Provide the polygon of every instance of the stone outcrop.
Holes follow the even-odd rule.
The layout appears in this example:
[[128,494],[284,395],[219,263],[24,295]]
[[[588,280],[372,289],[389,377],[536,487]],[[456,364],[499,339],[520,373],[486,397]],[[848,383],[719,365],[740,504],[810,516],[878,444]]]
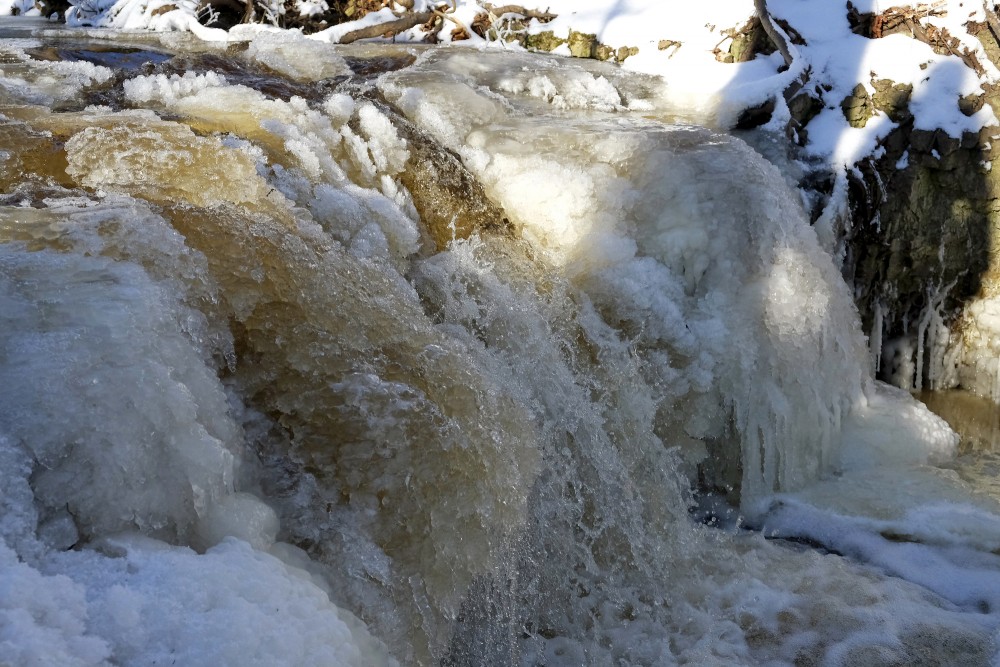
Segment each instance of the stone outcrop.
[[[1000,154],[1000,127],[991,127],[956,138],[941,130],[914,129],[908,106],[912,88],[881,79],[873,82],[872,106],[900,125],[882,141],[880,157],[861,162],[849,186],[852,222],[847,243],[845,274],[854,283],[856,298],[867,331],[873,332],[876,314],[884,318],[880,334],[884,341],[914,335],[929,309],[935,309],[947,324],[955,325],[966,305],[974,300],[995,295],[996,274],[1000,274],[1000,171],[993,169],[993,162]],[[987,103],[1000,113],[1000,90],[988,90],[986,94],[954,100],[963,114],[972,115]],[[1000,53],[993,35],[984,31],[979,34],[992,58]],[[860,107],[844,105],[845,115]],[[925,358],[920,365],[926,373],[930,365]],[[872,341],[874,347],[883,341]]]
[[943,306],[945,312],[954,312],[980,291],[982,276],[989,270],[992,240],[1000,228],[1000,208],[996,193],[1000,191],[1000,174],[991,169],[990,162],[996,152],[992,147],[993,128],[955,140],[942,131],[913,130],[911,119],[892,132],[883,144],[885,152],[881,158],[859,165],[862,177],[853,179],[850,190],[853,224],[848,245],[847,272],[855,285],[858,304],[867,329],[871,331],[876,307],[890,318],[883,334],[890,339],[907,333],[919,321],[932,293],[948,290]]
[[864,85],[859,83],[853,90],[851,94],[842,101],[841,105],[844,115],[851,127],[860,128],[865,126],[867,122],[874,114],[874,106],[872,99]]
[[633,46],[624,46],[615,47],[599,42],[595,34],[571,31],[566,39],[558,37],[550,30],[536,34],[525,34],[521,37],[522,45],[531,50],[537,51],[550,52],[566,44],[571,55],[575,57],[586,58],[622,63],[630,56],[638,54],[638,48]]
[[[877,115],[883,114],[897,125],[874,154],[855,165],[848,175],[849,219],[841,229],[845,276],[855,289],[856,300],[867,332],[874,332],[876,316],[882,320],[873,347],[880,350],[882,342],[915,334],[930,309],[954,330],[952,345],[962,334],[957,330],[961,314],[974,300],[1000,296],[1000,172],[992,167],[1000,152],[1000,127],[990,127],[955,138],[942,130],[915,129],[910,107],[913,86],[876,78],[857,85],[844,99],[830,99],[830,89],[807,79],[797,91],[784,91],[790,114],[786,135],[801,147],[807,144],[810,121],[827,105],[838,105],[850,127],[863,128]],[[955,40],[945,31],[919,30],[912,10],[896,7],[877,15],[860,13],[848,2],[848,17],[854,33],[874,39],[901,33],[924,42],[938,52],[952,53],[979,74],[984,68],[967,50],[956,52]],[[729,52],[716,55],[723,62],[740,62],[774,49],[753,20],[733,34]],[[806,173],[799,186],[812,195],[814,220],[820,216],[837,179],[824,165]],[[964,115],[971,116],[988,103],[1000,117],[1000,88],[986,88],[986,93],[951,100]],[[735,129],[750,129],[770,120],[775,100],[766,104],[743,111]],[[985,24],[966,26],[981,41],[987,56],[995,64],[1000,63],[1000,44]],[[926,374],[929,367],[926,359],[915,365]]]

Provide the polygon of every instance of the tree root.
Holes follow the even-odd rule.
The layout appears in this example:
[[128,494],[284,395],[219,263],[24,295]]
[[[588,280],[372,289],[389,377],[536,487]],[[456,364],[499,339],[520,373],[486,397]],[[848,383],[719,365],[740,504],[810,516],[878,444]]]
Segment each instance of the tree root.
[[899,31],[900,27],[904,26],[919,39],[914,31],[913,26],[919,27],[919,20],[931,16],[939,16],[945,13],[944,0],[937,0],[935,3],[913,7],[891,7],[873,17],[870,37],[877,39]]
[[781,54],[786,66],[791,67],[793,59],[788,46],[788,41],[785,32],[776,27],[766,6],[766,0],[754,0],[754,4],[755,10],[763,28],[768,37],[775,45]]
[[[911,37],[930,46],[939,55],[953,55],[962,60],[965,65],[981,76],[986,70],[971,51],[961,48],[960,40],[951,35],[947,30],[933,25],[923,25],[920,20],[933,16],[940,16],[946,13],[944,0],[938,0],[931,4],[919,5],[915,7],[892,7],[872,17],[870,37],[877,39],[891,34],[908,32]],[[986,7],[987,22],[994,21],[1000,29],[1000,23],[989,7]]]

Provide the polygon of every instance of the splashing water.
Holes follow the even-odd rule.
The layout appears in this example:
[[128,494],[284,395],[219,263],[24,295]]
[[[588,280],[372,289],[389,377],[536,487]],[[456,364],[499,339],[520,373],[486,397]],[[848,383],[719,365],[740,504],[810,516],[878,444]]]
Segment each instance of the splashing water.
[[[0,154],[5,164],[0,212],[0,539],[0,662],[78,665],[146,665],[168,658],[187,665],[512,664],[901,664],[957,646],[974,663],[993,655],[994,594],[954,593],[914,562],[946,553],[953,580],[974,581],[947,550],[959,544],[983,572],[993,572],[997,510],[922,464],[955,448],[953,433],[912,399],[874,384],[851,296],[779,172],[739,140],[707,129],[662,122],[679,114],[659,82],[601,66],[503,53],[325,48],[322,72],[309,69],[295,39],[264,35],[227,72],[174,70],[160,59],[116,78],[99,64],[33,60],[37,40],[8,40],[0,74]],[[827,552],[765,541],[762,533],[713,530],[692,521],[692,483],[727,493],[766,534],[826,545]],[[935,512],[874,506],[874,490],[903,478],[937,499]],[[375,58],[393,72],[354,76]],[[95,94],[112,106],[84,105]]]

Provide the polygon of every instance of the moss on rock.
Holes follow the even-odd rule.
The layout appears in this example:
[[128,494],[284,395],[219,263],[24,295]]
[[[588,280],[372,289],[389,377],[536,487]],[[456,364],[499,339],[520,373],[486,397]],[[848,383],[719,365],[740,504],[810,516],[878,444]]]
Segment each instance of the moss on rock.
[[853,90],[841,103],[841,108],[847,121],[851,127],[859,128],[863,128],[874,114],[875,109],[871,97],[863,84],[858,84]]
[[622,46],[616,48],[598,41],[596,34],[570,31],[568,39],[557,37],[551,30],[539,33],[526,35],[523,44],[526,48],[538,51],[551,52],[563,45],[567,45],[571,55],[575,57],[595,59],[620,63],[624,62],[628,57],[638,54],[638,47]]
[[894,122],[902,122],[910,117],[909,103],[913,88],[911,84],[898,84],[886,79],[880,79],[872,82],[876,93],[871,97],[874,108],[884,113]]

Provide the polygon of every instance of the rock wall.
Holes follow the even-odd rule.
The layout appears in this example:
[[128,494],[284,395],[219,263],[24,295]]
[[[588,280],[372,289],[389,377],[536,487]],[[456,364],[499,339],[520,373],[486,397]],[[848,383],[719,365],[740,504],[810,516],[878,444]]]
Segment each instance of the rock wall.
[[906,335],[928,306],[932,296],[947,291],[941,306],[946,313],[954,313],[981,291],[983,277],[990,268],[993,241],[1000,217],[996,193],[1000,191],[1000,173],[994,172],[990,163],[1000,146],[993,148],[995,128],[957,140],[940,131],[913,130],[912,123],[904,123],[885,140],[883,156],[858,164],[858,174],[852,176],[849,189],[852,217],[845,271],[855,286],[858,305],[867,330],[871,332],[877,310],[889,318],[882,335],[891,338]]
[[[851,223],[846,233],[845,275],[855,287],[856,300],[873,349],[880,352],[879,377],[908,389],[940,389],[964,385],[971,389],[983,384],[974,371],[977,341],[970,339],[983,333],[970,314],[976,304],[1000,295],[1000,171],[993,169],[993,162],[1000,154],[1000,127],[990,127],[955,139],[942,130],[914,129],[907,88],[886,80],[872,82],[876,92],[870,97],[861,86],[841,105],[849,122],[863,126],[876,108],[900,124],[883,140],[878,154],[857,164],[849,186]],[[986,95],[955,100],[963,114],[972,115],[986,103],[1000,113],[1000,90],[986,85]],[[1000,48],[994,35],[983,26],[977,35],[994,65],[1000,61]]]

